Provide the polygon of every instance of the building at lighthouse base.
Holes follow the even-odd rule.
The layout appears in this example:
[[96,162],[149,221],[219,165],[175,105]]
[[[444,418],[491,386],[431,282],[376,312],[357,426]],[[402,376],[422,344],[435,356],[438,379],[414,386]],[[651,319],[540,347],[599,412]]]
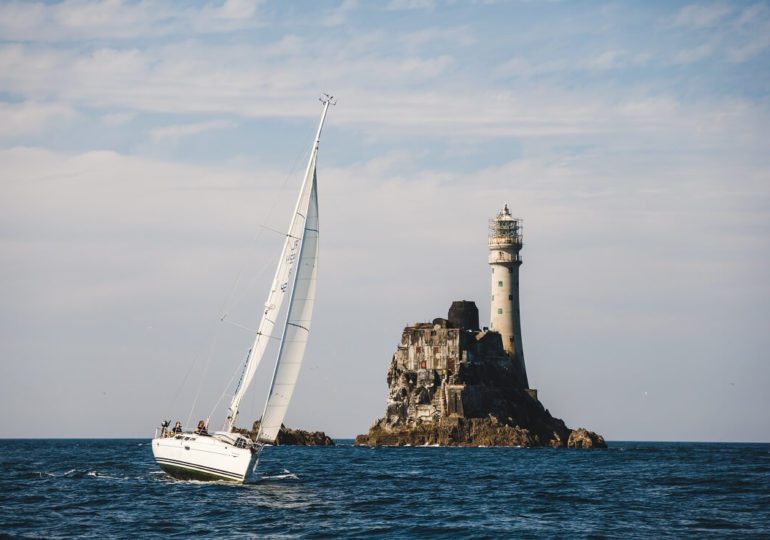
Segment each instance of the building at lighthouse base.
[[[478,312],[472,302],[454,302],[447,319],[439,318],[429,323],[418,323],[404,328],[400,342],[388,369],[388,402],[384,418],[377,420],[367,433],[356,438],[357,445],[534,446],[567,447],[574,433],[559,419],[553,417],[537,398],[537,391],[527,388],[527,377],[523,365],[504,349],[501,335],[497,332],[478,329]],[[604,441],[600,436],[584,430],[577,430],[572,445],[604,447]]]

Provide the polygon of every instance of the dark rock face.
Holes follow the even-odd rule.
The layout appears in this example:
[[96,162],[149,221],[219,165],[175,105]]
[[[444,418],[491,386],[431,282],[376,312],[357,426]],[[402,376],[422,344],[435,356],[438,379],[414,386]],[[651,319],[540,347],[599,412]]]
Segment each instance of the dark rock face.
[[602,437],[585,430],[571,431],[561,419],[553,417],[537,398],[536,391],[525,387],[526,375],[518,362],[505,352],[499,333],[452,328],[442,319],[435,319],[434,324],[420,323],[404,328],[401,342],[391,362],[387,375],[389,390],[385,416],[376,421],[367,434],[356,437],[356,445],[395,445],[496,446],[601,448],[606,446]]
[[[279,446],[284,445],[326,446],[335,446],[334,441],[323,432],[317,431],[312,432],[296,429],[288,429],[283,424],[277,436],[275,444]],[[256,440],[257,433],[260,425],[260,421],[255,421],[251,430],[237,429],[237,431],[248,435],[252,440]]]

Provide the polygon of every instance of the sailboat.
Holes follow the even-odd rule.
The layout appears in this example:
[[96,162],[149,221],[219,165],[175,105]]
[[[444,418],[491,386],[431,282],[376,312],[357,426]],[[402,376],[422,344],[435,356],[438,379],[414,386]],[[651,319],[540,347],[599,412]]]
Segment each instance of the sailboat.
[[[156,432],[152,442],[153,455],[160,468],[172,477],[183,479],[220,480],[243,483],[256,468],[263,446],[274,443],[288,409],[302,363],[310,331],[311,317],[315,298],[319,233],[316,164],[321,133],[329,106],[335,103],[332,96],[325,94],[320,98],[323,109],[303,181],[278,263],[252,347],[249,351],[240,381],[232,398],[222,430],[209,433],[206,425],[201,422],[195,431],[184,431],[180,426],[169,430],[169,422],[164,422]],[[234,429],[241,402],[251,383],[275,329],[285,297],[289,299],[272,379],[256,439],[252,440]]]

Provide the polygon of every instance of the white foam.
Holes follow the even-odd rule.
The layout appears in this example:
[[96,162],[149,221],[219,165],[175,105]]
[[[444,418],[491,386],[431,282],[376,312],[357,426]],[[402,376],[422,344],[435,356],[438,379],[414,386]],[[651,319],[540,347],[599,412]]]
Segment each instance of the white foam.
[[284,468],[283,474],[267,476],[262,476],[260,480],[278,480],[289,479],[298,480],[299,478],[297,475],[285,469]]

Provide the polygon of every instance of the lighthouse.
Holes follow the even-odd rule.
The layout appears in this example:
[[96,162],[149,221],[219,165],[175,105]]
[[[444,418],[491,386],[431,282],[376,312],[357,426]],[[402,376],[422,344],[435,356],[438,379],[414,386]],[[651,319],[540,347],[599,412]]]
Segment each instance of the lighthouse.
[[507,205],[489,222],[488,246],[489,250],[489,264],[491,268],[491,307],[490,328],[501,335],[504,349],[520,367],[526,386],[526,369],[524,361],[521,333],[521,325],[519,301],[519,269],[522,263],[520,252],[522,245],[522,224],[520,219],[512,217]]

